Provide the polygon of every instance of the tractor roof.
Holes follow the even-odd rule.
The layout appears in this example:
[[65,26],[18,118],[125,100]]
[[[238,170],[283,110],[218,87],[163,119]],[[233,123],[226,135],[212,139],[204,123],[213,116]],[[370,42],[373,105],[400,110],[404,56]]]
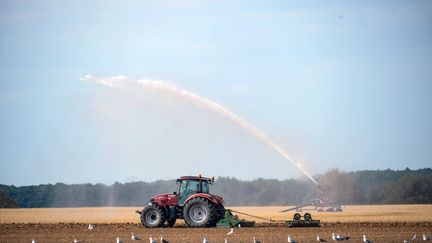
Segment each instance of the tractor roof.
[[198,176],[183,176],[178,179],[179,180],[195,180],[210,181],[214,180],[214,179],[206,177]]

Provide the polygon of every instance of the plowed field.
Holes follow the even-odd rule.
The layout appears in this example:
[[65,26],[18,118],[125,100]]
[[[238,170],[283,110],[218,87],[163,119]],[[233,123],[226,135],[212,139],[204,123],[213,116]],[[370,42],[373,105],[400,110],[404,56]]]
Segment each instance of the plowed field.
[[[33,237],[40,243],[47,242],[73,242],[74,238],[90,242],[114,242],[118,235],[125,242],[133,242],[130,238],[131,232],[142,237],[145,242],[149,242],[149,237],[158,238],[162,236],[170,242],[203,242],[204,237],[211,242],[222,242],[226,239],[230,242],[253,242],[252,237],[254,236],[261,242],[287,242],[288,235],[300,242],[316,242],[316,234],[330,242],[332,232],[343,235],[349,235],[354,242],[361,242],[363,233],[367,235],[369,239],[375,242],[401,242],[405,240],[411,240],[413,234],[417,234],[417,240],[421,240],[420,238],[423,233],[430,235],[432,231],[432,205],[384,205],[380,206],[347,206],[343,213],[318,213],[311,211],[314,218],[322,221],[321,227],[307,228],[287,228],[282,223],[276,224],[270,224],[262,220],[257,220],[257,226],[252,228],[243,228],[235,230],[232,235],[225,235],[230,229],[218,228],[212,228],[198,229],[185,227],[183,222],[179,221],[174,228],[146,229],[139,222],[139,215],[133,212],[136,208],[79,208],[57,209],[0,209],[0,242],[30,242]],[[279,220],[291,218],[293,213],[277,213],[277,211],[286,207],[236,207],[232,209],[259,216]],[[93,230],[86,229],[89,223],[96,225]]]

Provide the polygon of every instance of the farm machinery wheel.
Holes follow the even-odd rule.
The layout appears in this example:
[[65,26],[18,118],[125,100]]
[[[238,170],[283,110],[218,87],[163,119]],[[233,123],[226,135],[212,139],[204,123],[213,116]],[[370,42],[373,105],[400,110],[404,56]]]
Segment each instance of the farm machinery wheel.
[[150,228],[155,228],[162,227],[164,224],[166,220],[166,216],[162,209],[155,205],[151,205],[147,207],[141,212],[141,222],[145,227]]
[[202,198],[194,198],[187,202],[183,211],[183,217],[188,226],[193,227],[210,227],[215,225],[218,217],[216,210],[212,203],[206,199]]
[[310,213],[306,213],[304,214],[304,218],[307,222],[308,221],[312,220],[312,217]]
[[295,213],[293,217],[294,221],[298,221],[301,220],[301,216],[300,213]]

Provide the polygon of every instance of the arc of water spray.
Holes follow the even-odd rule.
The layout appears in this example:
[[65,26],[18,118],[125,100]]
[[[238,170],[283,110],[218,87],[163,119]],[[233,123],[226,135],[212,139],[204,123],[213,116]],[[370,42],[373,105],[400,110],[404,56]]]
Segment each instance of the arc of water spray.
[[179,88],[169,83],[163,81],[147,80],[134,80],[130,79],[126,76],[98,77],[91,75],[86,75],[82,78],[80,80],[93,82],[99,84],[112,87],[118,86],[125,82],[133,82],[139,85],[143,88],[175,95],[188,100],[197,105],[201,105],[218,113],[230,119],[254,135],[276,151],[283,157],[291,163],[317,185],[319,185],[313,177],[305,170],[300,162],[295,160],[281,147],[273,141],[263,132],[242,118],[216,102],[200,96],[190,91]]

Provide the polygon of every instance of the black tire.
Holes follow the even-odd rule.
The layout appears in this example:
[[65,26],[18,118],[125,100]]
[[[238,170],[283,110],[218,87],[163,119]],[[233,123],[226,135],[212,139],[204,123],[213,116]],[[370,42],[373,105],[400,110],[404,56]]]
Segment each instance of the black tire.
[[210,227],[215,225],[218,217],[216,210],[213,204],[206,199],[202,198],[194,198],[187,202],[183,211],[183,217],[186,223],[190,227]]
[[141,222],[145,227],[150,228],[158,228],[163,226],[166,220],[166,216],[162,209],[159,207],[155,205],[150,205],[143,210],[141,214]]
[[301,216],[300,213],[295,213],[293,217],[293,220],[296,221],[297,221],[301,220]]
[[175,217],[174,219],[167,219],[165,223],[165,226],[168,227],[173,227],[175,225],[176,221]]
[[312,220],[312,217],[310,213],[305,213],[304,215],[304,219],[307,221]]

